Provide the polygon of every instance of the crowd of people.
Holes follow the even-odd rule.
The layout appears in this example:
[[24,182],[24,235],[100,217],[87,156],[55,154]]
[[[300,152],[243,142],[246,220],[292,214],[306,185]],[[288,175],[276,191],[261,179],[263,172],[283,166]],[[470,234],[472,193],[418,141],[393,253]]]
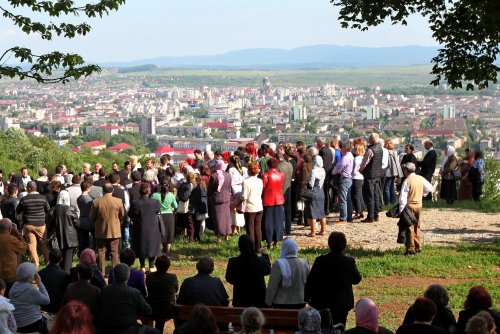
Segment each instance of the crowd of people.
[[[259,333],[266,321],[259,308],[294,309],[298,311],[298,333],[342,333],[346,326],[348,313],[354,308],[356,325],[344,332],[349,334],[370,333],[386,334],[392,332],[380,324],[378,307],[370,298],[362,298],[354,305],[353,285],[359,284],[362,278],[353,257],[343,254],[348,241],[342,232],[332,232],[328,239],[329,252],[316,258],[311,268],[307,260],[300,258],[298,246],[293,238],[286,238],[281,247],[280,257],[272,264],[265,250],[261,248],[257,254],[253,249],[254,244],[248,235],[240,235],[238,243],[240,254],[228,260],[226,271],[226,281],[233,286],[232,301],[220,278],[212,275],[215,268],[214,261],[209,257],[202,257],[196,264],[197,274],[184,280],[180,286],[176,275],[169,272],[171,264],[169,257],[163,254],[155,259],[156,271],[147,273],[132,268],[136,258],[133,249],[123,249],[120,254],[120,262],[111,269],[107,283],[97,267],[96,255],[92,249],[82,251],[79,263],[67,273],[62,268],[63,256],[61,249],[54,249],[49,252],[49,264],[40,271],[30,262],[14,263],[16,281],[8,286],[4,279],[0,279],[0,333],[13,333],[88,334],[99,333],[111,334],[164,333],[165,321],[174,319],[176,334],[217,333],[228,330],[228,325],[216,320],[207,306],[238,307],[246,308],[241,317],[242,333]],[[492,309],[493,299],[483,286],[474,286],[470,290],[457,320],[450,309],[448,292],[442,285],[431,285],[409,308],[396,333],[477,334],[495,334],[500,325],[500,314]],[[8,219],[1,219],[0,224],[0,240],[18,239],[19,233]],[[176,318],[175,304],[195,306],[186,323]],[[2,273],[13,268],[6,268],[3,257],[0,261]],[[155,319],[154,328],[149,325],[148,319]],[[264,278],[270,275],[267,287]],[[14,251],[9,257],[18,256]]]
[[[351,286],[362,280],[351,257],[340,256],[342,248],[318,258],[311,269],[307,262],[297,257],[298,247],[290,237],[294,221],[310,227],[309,237],[326,234],[327,217],[339,206],[338,224],[351,222],[372,223],[378,221],[383,204],[395,204],[399,196],[400,227],[407,254],[415,254],[421,251],[420,229],[422,204],[434,190],[431,183],[436,167],[437,155],[429,141],[425,143],[427,153],[421,162],[414,157],[412,145],[406,145],[404,158],[400,161],[391,140],[384,141],[373,133],[366,144],[363,138],[343,142],[318,138],[314,146],[304,146],[303,142],[255,145],[250,143],[234,152],[194,151],[194,157],[184,160],[175,169],[169,155],[163,155],[158,162],[148,157],[143,168],[137,156],[131,156],[121,169],[116,161],[107,171],[100,163],[82,165],[82,172],[70,172],[62,163],[51,173],[41,167],[36,178],[23,166],[20,174],[10,173],[5,183],[0,170],[0,210],[3,218],[0,222],[0,278],[5,281],[6,291],[24,292],[34,279],[40,288],[31,296],[35,302],[27,306],[32,310],[43,304],[48,313],[58,309],[65,296],[64,290],[49,298],[42,281],[56,290],[71,281],[85,286],[85,298],[98,295],[106,286],[105,276],[112,282],[127,282],[153,305],[165,304],[147,291],[167,292],[162,282],[169,279],[168,293],[177,292],[177,279],[166,273],[169,266],[168,255],[176,238],[184,238],[193,242],[200,241],[206,229],[213,230],[218,244],[246,228],[239,242],[240,256],[229,261],[226,280],[235,287],[233,305],[261,307],[267,305],[282,308],[303,308],[307,303],[318,309],[329,309],[334,322],[345,323],[348,311],[354,307]],[[447,147],[440,173],[442,179],[440,195],[450,204],[456,199],[479,200],[485,178],[485,165],[481,152],[467,151],[465,159],[459,162],[453,147]],[[328,295],[313,288],[324,285],[332,264],[349,271],[349,279],[338,281],[342,292]],[[181,288],[177,302],[189,303],[204,293],[218,291],[228,305],[227,295],[220,281],[207,280],[212,286],[189,295]],[[43,324],[35,311],[30,317],[21,316],[18,327],[25,332]],[[271,267],[265,249],[279,247],[281,242],[282,257]],[[128,324],[123,314],[116,314],[111,306],[107,323]],[[136,294],[131,298],[142,311],[151,311],[150,305]],[[108,293],[113,297],[125,293],[123,285]],[[19,263],[19,259],[26,251],[32,263]],[[93,314],[100,307],[95,301],[88,303]],[[81,259],[78,267],[71,268],[75,254]],[[46,266],[38,275],[41,254]],[[270,274],[269,284],[266,289],[263,277]],[[136,257],[141,270],[132,269]],[[114,269],[106,273],[108,259]],[[71,304],[74,312],[83,306]],[[192,290],[201,283],[195,279]],[[169,305],[175,301],[169,296]]]

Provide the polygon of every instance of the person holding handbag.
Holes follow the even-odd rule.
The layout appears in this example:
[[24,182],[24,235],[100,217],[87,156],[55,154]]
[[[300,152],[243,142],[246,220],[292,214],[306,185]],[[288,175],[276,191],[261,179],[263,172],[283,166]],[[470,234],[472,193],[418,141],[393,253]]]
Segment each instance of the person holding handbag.
[[310,233],[306,236],[311,237],[315,237],[316,224],[316,220],[320,219],[321,229],[319,235],[326,235],[326,219],[324,207],[325,197],[322,187],[325,181],[325,171],[323,167],[323,159],[318,154],[317,148],[312,147],[307,150],[313,156],[312,169],[307,178],[307,189],[312,189],[314,194],[311,199],[306,199],[304,213],[309,225],[311,229]]

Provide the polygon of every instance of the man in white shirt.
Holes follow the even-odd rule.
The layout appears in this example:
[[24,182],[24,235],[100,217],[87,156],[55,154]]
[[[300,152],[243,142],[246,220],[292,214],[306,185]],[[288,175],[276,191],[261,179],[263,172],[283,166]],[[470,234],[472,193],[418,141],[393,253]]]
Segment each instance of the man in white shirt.
[[415,174],[416,166],[412,163],[408,163],[403,166],[403,171],[406,179],[402,185],[399,202],[399,212],[402,212],[407,205],[417,219],[417,223],[406,228],[406,250],[405,255],[411,255],[420,252],[422,245],[420,226],[421,224],[422,198],[432,191],[433,189],[432,185],[423,177]]

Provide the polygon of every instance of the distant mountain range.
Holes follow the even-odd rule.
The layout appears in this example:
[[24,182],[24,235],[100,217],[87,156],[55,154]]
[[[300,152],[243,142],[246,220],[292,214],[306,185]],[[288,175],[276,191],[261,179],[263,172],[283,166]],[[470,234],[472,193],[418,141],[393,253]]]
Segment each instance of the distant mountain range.
[[391,66],[403,66],[429,64],[431,60],[437,53],[437,47],[410,46],[373,48],[363,47],[328,45],[316,45],[314,46],[307,46],[289,50],[281,49],[249,49],[233,51],[218,55],[204,56],[193,56],[173,57],[169,56],[125,62],[116,62],[100,63],[104,67],[128,67],[148,64],[160,67],[188,68],[239,69],[312,69],[334,67],[368,67]]

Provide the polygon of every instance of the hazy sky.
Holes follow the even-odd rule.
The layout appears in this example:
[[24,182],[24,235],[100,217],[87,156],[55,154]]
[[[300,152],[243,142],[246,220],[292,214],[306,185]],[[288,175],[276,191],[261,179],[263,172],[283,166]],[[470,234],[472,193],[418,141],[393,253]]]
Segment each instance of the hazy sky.
[[[349,29],[342,29],[337,19],[338,9],[333,7],[328,0],[254,0],[250,1],[236,0],[129,0],[119,10],[102,19],[87,20],[94,27],[89,35],[69,40],[59,38],[51,42],[44,41],[33,35],[27,36],[3,17],[0,21],[0,46],[2,50],[16,45],[29,47],[38,52],[57,50],[78,52],[88,61],[125,61],[165,56],[206,55],[218,54],[233,50],[253,48],[277,48],[290,49],[303,46],[319,44],[328,44],[362,46],[436,45],[427,26],[426,20],[417,16],[411,18],[407,27],[385,24],[365,32]],[[47,18],[37,17],[47,23]],[[27,13],[17,10],[18,13]]]

